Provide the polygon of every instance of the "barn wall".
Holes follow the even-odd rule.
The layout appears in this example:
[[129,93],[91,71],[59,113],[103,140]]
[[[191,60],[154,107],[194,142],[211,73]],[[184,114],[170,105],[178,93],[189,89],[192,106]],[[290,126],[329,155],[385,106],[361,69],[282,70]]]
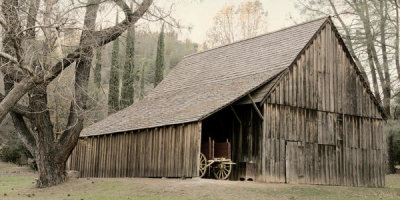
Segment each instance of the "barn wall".
[[287,73],[277,84],[264,105],[264,126],[263,137],[262,180],[269,182],[282,182],[339,185],[383,187],[385,183],[384,166],[384,142],[382,117],[368,90],[364,87],[365,83],[361,79],[352,62],[345,52],[330,24],[327,24],[300,57],[289,69]]
[[175,125],[129,132],[89,137],[79,140],[78,144],[73,151],[67,163],[67,168],[74,170],[80,171],[82,177],[193,177],[198,176],[199,157],[201,132],[201,122],[195,122],[181,125]]

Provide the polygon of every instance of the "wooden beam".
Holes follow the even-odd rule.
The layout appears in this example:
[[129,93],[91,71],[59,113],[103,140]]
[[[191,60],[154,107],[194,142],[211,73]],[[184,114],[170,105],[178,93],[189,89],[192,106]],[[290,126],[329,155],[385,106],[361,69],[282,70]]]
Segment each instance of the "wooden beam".
[[256,104],[250,94],[248,94],[248,96],[252,103],[254,108],[258,114],[260,118],[264,121],[264,118],[262,114],[258,108]]
[[233,106],[231,104],[230,106],[231,108],[234,114],[234,115],[238,122],[239,122],[240,126],[242,125],[242,122],[236,112]]

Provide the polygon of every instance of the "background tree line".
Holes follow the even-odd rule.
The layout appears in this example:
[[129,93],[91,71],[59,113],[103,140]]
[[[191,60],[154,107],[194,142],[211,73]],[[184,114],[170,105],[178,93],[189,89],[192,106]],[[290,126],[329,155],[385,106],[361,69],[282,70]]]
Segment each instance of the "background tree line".
[[[97,56],[93,59],[94,67],[102,65],[100,75],[90,77],[89,88],[91,99],[91,108],[88,114],[88,123],[92,123],[100,120],[112,113],[124,108],[141,99],[156,86],[169,71],[178,64],[179,61],[186,55],[197,52],[199,45],[189,40],[180,41],[178,37],[178,33],[172,30],[165,31],[160,27],[160,32],[153,32],[138,28],[132,30],[133,36],[128,37],[129,33],[125,33],[117,40],[102,49],[101,58],[101,64],[97,60]],[[133,99],[123,102],[124,85],[132,88],[127,91],[125,95]],[[110,98],[110,93],[114,89],[115,97]],[[132,62],[128,68],[127,65],[129,60]],[[113,77],[113,66],[115,71]],[[157,69],[157,65],[162,66]],[[158,58],[163,55],[162,59]],[[125,52],[133,52],[128,54]],[[123,77],[130,75],[130,77]]]

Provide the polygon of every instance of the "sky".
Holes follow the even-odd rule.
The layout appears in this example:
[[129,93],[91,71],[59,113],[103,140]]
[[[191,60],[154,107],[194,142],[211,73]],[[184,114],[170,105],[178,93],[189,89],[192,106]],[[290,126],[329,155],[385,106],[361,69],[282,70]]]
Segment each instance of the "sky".
[[[207,32],[213,25],[213,17],[224,7],[230,5],[238,6],[242,2],[253,0],[155,0],[154,4],[167,12],[172,8],[171,16],[180,23],[183,27],[191,27],[190,31],[187,29],[178,29],[180,40],[189,39],[200,44],[204,42],[206,38]],[[284,28],[303,21],[298,9],[295,8],[295,3],[299,0],[260,0],[264,9],[268,14],[267,19],[267,28],[266,32],[269,32]],[[114,8],[118,7],[114,4],[110,4],[113,6],[110,10],[109,3],[101,10],[99,19],[101,24],[106,27],[115,23],[116,10],[118,10],[120,22],[124,17],[122,10]],[[159,31],[161,26],[161,22],[148,21],[144,20],[143,23],[137,23],[137,26],[145,29],[150,28],[151,31]]]
[[[213,18],[220,9],[228,5],[237,5],[246,0],[184,0],[182,1],[176,1],[174,5],[174,12],[173,16],[183,24],[183,25],[192,27],[191,31],[183,30],[180,36],[181,40],[187,38],[197,43],[201,43],[205,42],[207,30],[213,25]],[[260,0],[263,5],[264,10],[268,12],[267,21],[267,32],[269,32],[283,28],[294,24],[294,21],[290,19],[290,15],[297,19],[299,17],[299,13],[295,8],[295,4],[296,0]]]

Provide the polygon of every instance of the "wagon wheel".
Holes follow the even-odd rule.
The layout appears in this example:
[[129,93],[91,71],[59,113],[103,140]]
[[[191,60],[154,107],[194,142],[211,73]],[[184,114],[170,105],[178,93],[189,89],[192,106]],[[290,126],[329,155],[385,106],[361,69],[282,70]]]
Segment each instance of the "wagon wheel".
[[199,173],[199,177],[201,178],[205,176],[207,172],[207,160],[204,154],[202,153],[200,153],[200,160]]
[[218,163],[215,167],[213,171],[214,175],[215,178],[221,180],[226,180],[229,176],[232,170],[232,164],[224,163]]

